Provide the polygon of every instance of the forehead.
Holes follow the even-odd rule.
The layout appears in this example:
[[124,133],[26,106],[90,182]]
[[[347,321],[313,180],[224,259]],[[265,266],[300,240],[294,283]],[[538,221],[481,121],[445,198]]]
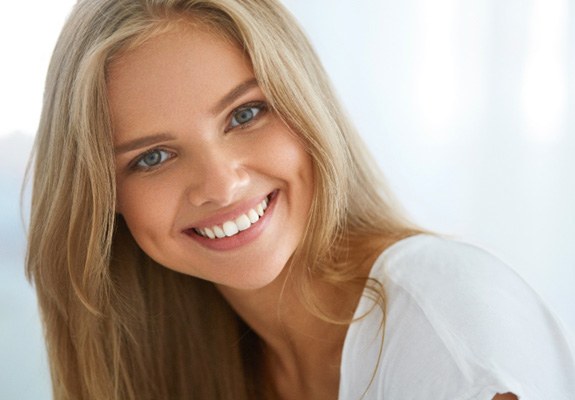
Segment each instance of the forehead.
[[191,74],[201,72],[204,80],[222,71],[229,73],[230,68],[225,64],[232,61],[233,67],[252,70],[247,58],[238,45],[222,32],[203,24],[190,21],[176,21],[166,23],[142,38],[137,38],[124,50],[119,52],[112,60],[107,69],[108,87],[113,88],[118,82],[127,83],[125,78],[136,78],[146,74],[147,78],[184,72]]
[[188,113],[199,112],[211,107],[234,86],[253,77],[253,72],[249,60],[240,47],[220,34],[196,24],[180,24],[150,37],[142,43],[119,54],[109,65],[107,84],[110,109],[115,130],[122,129],[124,124],[136,118],[181,110]]

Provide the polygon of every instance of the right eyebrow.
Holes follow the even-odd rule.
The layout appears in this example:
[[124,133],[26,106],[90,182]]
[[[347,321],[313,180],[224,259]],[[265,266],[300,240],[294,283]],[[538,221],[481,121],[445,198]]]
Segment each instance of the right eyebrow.
[[114,147],[114,151],[116,155],[124,153],[152,145],[159,142],[169,140],[174,140],[175,138],[171,135],[167,133],[160,133],[156,134],[137,138],[121,144],[119,144]]

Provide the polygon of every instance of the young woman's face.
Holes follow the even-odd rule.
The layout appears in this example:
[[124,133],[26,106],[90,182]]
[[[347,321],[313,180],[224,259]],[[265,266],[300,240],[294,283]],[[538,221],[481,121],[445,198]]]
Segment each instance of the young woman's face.
[[122,214],[135,240],[150,257],[168,268],[233,288],[253,289],[265,286],[277,277],[296,248],[304,231],[312,198],[313,176],[311,159],[295,134],[268,108],[265,97],[257,85],[249,62],[237,47],[213,34],[196,28],[184,27],[156,37],[115,60],[109,69],[108,88],[114,133],[117,179],[117,212]]

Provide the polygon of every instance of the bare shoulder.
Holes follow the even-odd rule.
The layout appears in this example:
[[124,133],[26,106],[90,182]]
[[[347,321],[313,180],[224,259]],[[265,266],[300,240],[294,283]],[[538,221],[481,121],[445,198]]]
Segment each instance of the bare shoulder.
[[507,394],[498,394],[492,399],[495,400],[518,400],[518,399],[514,394],[510,393],[505,393]]

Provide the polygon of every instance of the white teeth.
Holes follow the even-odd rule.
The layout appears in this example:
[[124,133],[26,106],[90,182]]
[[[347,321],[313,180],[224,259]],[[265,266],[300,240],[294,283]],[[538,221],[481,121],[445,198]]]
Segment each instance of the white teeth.
[[256,207],[256,211],[257,213],[260,217],[263,216],[264,212],[264,210],[262,204],[258,204]]
[[255,206],[255,208],[248,210],[248,212],[239,216],[233,220],[225,221],[222,226],[215,225],[210,228],[208,227],[195,229],[200,235],[211,239],[221,238],[234,236],[240,232],[248,229],[263,216],[268,206],[268,200],[266,197],[264,200]]
[[214,232],[216,237],[218,238],[222,238],[226,236],[223,230],[218,226],[215,226],[212,228]]
[[236,217],[235,223],[237,226],[239,231],[243,231],[247,229],[251,226],[251,222],[249,218],[244,214],[242,214],[242,215],[237,218]]
[[251,209],[250,209],[247,215],[251,224],[252,224],[258,221],[259,220],[259,216],[255,210]]
[[223,230],[225,233],[225,235],[229,237],[234,235],[238,233],[239,231],[238,227],[235,222],[231,221],[226,221],[223,225]]
[[205,236],[206,236],[211,239],[214,239],[216,237],[214,232],[213,230],[209,228],[206,228],[202,231],[205,231]]

